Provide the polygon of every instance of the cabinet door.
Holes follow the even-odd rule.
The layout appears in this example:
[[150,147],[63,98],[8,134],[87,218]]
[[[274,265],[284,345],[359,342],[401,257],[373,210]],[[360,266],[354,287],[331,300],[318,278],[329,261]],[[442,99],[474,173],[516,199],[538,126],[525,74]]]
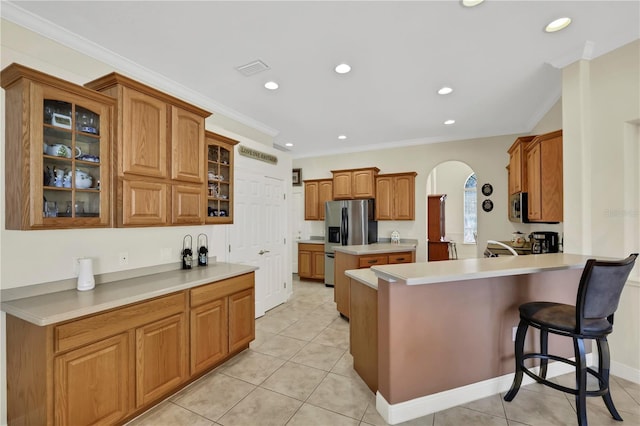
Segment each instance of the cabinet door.
[[229,351],[231,353],[244,348],[255,338],[255,302],[254,289],[252,288],[230,295],[228,300],[229,308]]
[[300,278],[312,278],[312,252],[301,247],[300,248],[301,244],[299,244],[298,257],[298,274]]
[[139,407],[161,397],[187,379],[187,352],[186,323],[184,314],[178,314],[163,320],[157,321],[136,329],[136,406]]
[[352,182],[353,186],[352,193],[353,198],[359,199],[374,198],[375,196],[375,178],[373,170],[353,170]]
[[353,198],[352,191],[352,172],[333,172],[333,200],[345,199],[349,199]]
[[305,220],[320,220],[319,209],[319,181],[313,181],[311,182],[305,182],[304,185],[305,216]]
[[55,425],[81,425],[114,424],[126,416],[131,408],[132,385],[130,381],[129,346],[128,334],[124,333],[67,353],[55,358],[54,365]]
[[541,142],[540,162],[541,168],[540,172],[541,176],[540,184],[541,194],[541,219],[547,222],[561,222],[563,219],[563,175],[562,136],[560,133],[558,136]]
[[[122,224],[139,226],[166,225],[168,222],[167,206],[168,202],[168,185],[161,183],[124,179],[122,182]],[[116,215],[120,218],[120,213]]]
[[206,223],[217,224],[229,224],[233,223],[234,168],[233,166],[234,156],[234,145],[239,142],[208,131],[205,132],[206,148],[206,178],[208,183],[206,197],[207,202],[205,207]]
[[394,204],[393,202],[394,210],[394,220],[415,220],[415,175],[407,175],[405,176],[398,176],[394,178]]
[[204,168],[205,164],[203,160],[205,141],[205,130],[204,117],[174,106],[171,107],[172,115],[171,137],[172,155],[171,159],[172,169],[172,179],[181,181],[202,183],[204,178]]
[[410,252],[403,252],[401,253],[390,253],[388,256],[388,262],[389,264],[412,263],[413,261],[414,254]]
[[167,104],[161,100],[123,86],[122,112],[121,113],[123,140],[119,142],[119,149],[121,150],[122,172],[153,177],[167,177]]
[[316,251],[312,252],[312,266],[311,277],[315,279],[324,279],[324,262],[325,258],[324,249],[320,251]]
[[333,180],[323,180],[319,181],[318,198],[318,220],[325,220],[325,202],[333,200]]
[[190,317],[191,349],[191,376],[214,365],[225,357],[228,353],[228,333],[227,300],[226,297],[207,304],[191,309]]
[[529,220],[541,220],[541,193],[542,189],[541,184],[541,168],[540,164],[541,158],[540,143],[536,143],[527,150],[526,158],[527,166],[528,203],[528,216]]
[[509,168],[509,195],[523,191],[522,182],[522,144],[516,144],[510,153]]
[[172,185],[172,224],[204,224],[204,195],[203,188],[199,186],[177,185]]
[[359,256],[359,268],[368,268],[372,266],[379,265],[383,265],[388,263],[388,255],[368,255],[366,256]]
[[384,176],[376,178],[376,204],[375,208],[377,220],[391,220],[394,218],[393,213],[393,205],[394,201],[393,188],[393,177],[387,176]]

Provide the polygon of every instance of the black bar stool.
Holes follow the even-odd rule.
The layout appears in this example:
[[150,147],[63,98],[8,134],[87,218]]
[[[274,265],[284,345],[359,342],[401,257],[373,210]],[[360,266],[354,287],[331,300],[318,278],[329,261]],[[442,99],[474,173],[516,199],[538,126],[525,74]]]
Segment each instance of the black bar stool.
[[[622,290],[639,254],[635,253],[620,261],[601,261],[594,259],[588,259],[580,280],[575,306],[549,302],[532,302],[523,304],[519,307],[520,321],[517,331],[515,345],[515,359],[516,367],[514,380],[511,388],[503,399],[510,402],[519,391],[524,373],[540,383],[561,391],[575,395],[577,409],[578,425],[587,426],[586,397],[601,396],[614,419],[623,421],[614,405],[609,390],[609,373],[610,359],[609,348],[606,336],[613,331],[613,316],[617,308]],[[546,380],[547,366],[549,360],[558,361],[572,365],[576,370],[576,388],[565,387]],[[548,354],[548,333],[571,337],[574,345],[575,361],[554,355]],[[540,329],[540,352],[524,354],[524,344],[528,326]],[[587,367],[584,339],[596,340],[599,355],[598,360],[598,370]],[[540,359],[539,375],[537,375],[524,366],[524,361],[531,358]],[[599,389],[587,391],[587,372],[598,379]]]

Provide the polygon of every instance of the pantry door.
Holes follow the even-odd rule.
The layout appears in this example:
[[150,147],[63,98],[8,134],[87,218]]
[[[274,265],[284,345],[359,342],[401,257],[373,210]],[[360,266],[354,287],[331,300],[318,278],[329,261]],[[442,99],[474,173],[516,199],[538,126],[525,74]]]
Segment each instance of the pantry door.
[[287,216],[285,205],[285,196],[284,181],[270,177],[246,172],[243,170],[241,174],[237,172],[234,181],[234,222],[230,230],[229,258],[232,263],[251,264],[259,268],[256,272],[256,317],[260,317],[267,311],[286,301],[285,254],[285,247]]

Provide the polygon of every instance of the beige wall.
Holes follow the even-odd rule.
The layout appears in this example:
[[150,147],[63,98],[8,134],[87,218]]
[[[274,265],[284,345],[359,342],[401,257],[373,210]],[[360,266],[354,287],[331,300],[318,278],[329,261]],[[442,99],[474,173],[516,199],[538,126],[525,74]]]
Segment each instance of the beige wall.
[[[568,66],[563,72],[564,183],[565,203],[565,250],[598,256],[623,257],[632,252],[640,251],[640,107],[640,40],[591,61],[581,61]],[[610,339],[614,375],[626,372],[640,382],[640,266],[636,266],[625,290],[615,320],[615,330]]]

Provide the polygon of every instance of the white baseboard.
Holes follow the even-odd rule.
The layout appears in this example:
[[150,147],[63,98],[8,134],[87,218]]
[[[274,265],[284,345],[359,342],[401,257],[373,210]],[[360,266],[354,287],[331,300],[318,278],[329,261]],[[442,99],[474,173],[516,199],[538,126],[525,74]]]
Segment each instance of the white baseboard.
[[619,377],[637,384],[640,384],[640,370],[636,369],[630,367],[615,361],[611,361],[610,369],[610,373],[615,376]]
[[[464,404],[509,390],[513,381],[514,373],[506,375],[461,387],[395,404],[389,404],[378,390],[376,394],[376,409],[387,423],[392,425],[407,421],[460,405]],[[566,363],[556,362],[548,363],[547,378],[553,377],[573,372],[574,368]],[[535,381],[525,374],[522,382],[523,386]],[[593,358],[592,354],[587,354],[587,364],[592,366]],[[530,369],[537,373],[538,367]]]

